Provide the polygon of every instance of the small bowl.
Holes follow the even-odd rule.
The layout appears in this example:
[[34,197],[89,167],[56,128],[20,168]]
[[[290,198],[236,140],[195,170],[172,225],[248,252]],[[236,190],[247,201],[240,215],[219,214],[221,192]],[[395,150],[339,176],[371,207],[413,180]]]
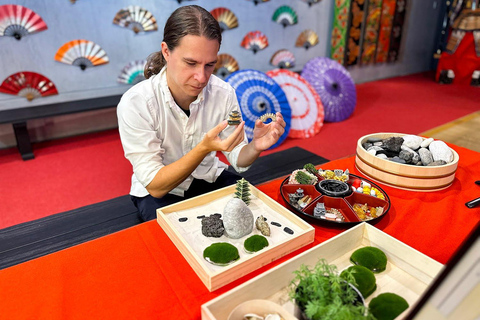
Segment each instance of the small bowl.
[[327,180],[322,180],[317,184],[318,188],[318,190],[323,194],[332,197],[345,197],[351,194],[352,190],[350,186],[346,183],[342,181],[330,179],[325,179]]
[[262,316],[262,317],[266,314],[276,314],[280,315],[283,319],[288,320],[297,320],[293,315],[288,312],[280,305],[272,301],[263,299],[255,299],[246,301],[240,304],[232,310],[227,320],[243,320],[245,314],[256,314]]

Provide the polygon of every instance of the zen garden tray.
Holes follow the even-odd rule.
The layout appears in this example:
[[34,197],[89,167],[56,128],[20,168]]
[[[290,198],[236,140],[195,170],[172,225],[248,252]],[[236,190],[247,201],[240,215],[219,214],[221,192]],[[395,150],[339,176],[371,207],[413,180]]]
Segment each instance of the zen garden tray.
[[[301,216],[310,218],[314,221],[323,221],[333,224],[356,224],[366,221],[370,223],[378,222],[389,211],[391,204],[390,200],[387,194],[383,189],[373,182],[365,178],[350,173],[344,182],[327,178],[317,174],[318,182],[314,184],[294,184],[290,183],[290,175],[283,181],[280,187],[280,192],[284,200],[292,210]],[[338,187],[341,191],[332,191],[328,184]],[[299,206],[300,200],[307,198],[307,203],[303,203]],[[360,189],[365,189],[365,192],[356,192]]]
[[[159,224],[173,242],[208,289],[213,291],[269,263],[289,253],[314,241],[314,228],[281,205],[253,186],[249,184],[251,201],[248,207],[252,212],[255,219],[262,214],[270,225],[271,234],[268,238],[269,246],[255,253],[247,253],[243,248],[244,241],[249,235],[236,240],[223,235],[219,238],[207,237],[202,234],[201,218],[216,213],[222,214],[227,202],[234,197],[236,189],[235,185],[227,187],[171,205],[157,209],[157,220]],[[231,264],[224,266],[214,265],[206,261],[203,256],[204,250],[213,243],[227,242],[235,246],[238,250],[240,258]],[[261,234],[258,230],[254,227],[252,234]]]
[[[367,223],[361,223],[271,269],[206,303],[201,306],[202,320],[242,320],[237,311],[241,308],[242,313],[279,313],[286,319],[297,319],[294,315],[294,305],[288,296],[288,288],[294,277],[293,272],[299,269],[300,265],[314,266],[321,259],[325,259],[327,263],[336,265],[339,271],[351,265],[350,256],[355,250],[367,246],[372,246],[380,249],[387,255],[387,266],[385,271],[375,274],[377,289],[365,300],[366,304],[381,293],[390,292],[402,296],[408,303],[410,307],[397,318],[401,319],[410,311],[432,282],[440,271],[443,265]],[[261,300],[269,303],[256,303]],[[250,304],[250,309],[246,308]]]

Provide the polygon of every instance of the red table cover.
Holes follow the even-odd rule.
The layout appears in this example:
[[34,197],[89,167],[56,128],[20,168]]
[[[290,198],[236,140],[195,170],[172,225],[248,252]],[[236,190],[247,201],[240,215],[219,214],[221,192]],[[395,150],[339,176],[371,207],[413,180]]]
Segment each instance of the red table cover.
[[[303,251],[344,231],[347,227],[332,227],[328,225],[315,225],[315,239],[314,243],[296,251],[212,293],[208,291],[189,265],[155,220],[33,260],[0,271],[0,319],[200,319],[200,305]],[[392,208],[375,226],[403,242],[442,263],[446,263],[480,219],[480,208],[468,209],[463,203],[480,196],[480,186],[474,184],[474,180],[480,180],[480,153],[453,146],[461,158],[454,182],[448,189],[429,193],[406,191],[380,185],[390,196]],[[348,169],[355,174],[359,174],[354,165],[354,156],[322,164],[323,169]],[[279,189],[283,178],[261,185],[259,189],[283,204]]]

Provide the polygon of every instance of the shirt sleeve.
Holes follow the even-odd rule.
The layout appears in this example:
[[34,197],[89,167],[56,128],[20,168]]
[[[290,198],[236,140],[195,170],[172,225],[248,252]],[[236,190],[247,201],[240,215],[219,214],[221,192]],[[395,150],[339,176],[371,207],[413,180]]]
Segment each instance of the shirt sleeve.
[[143,96],[135,92],[127,92],[122,97],[117,107],[117,115],[118,119],[120,136],[126,158],[131,162],[135,176],[140,183],[145,187],[152,181],[158,171],[164,166],[163,161],[163,155],[165,151],[162,147],[162,140],[158,137],[155,122],[156,121],[151,112],[152,108],[151,101],[146,100]]

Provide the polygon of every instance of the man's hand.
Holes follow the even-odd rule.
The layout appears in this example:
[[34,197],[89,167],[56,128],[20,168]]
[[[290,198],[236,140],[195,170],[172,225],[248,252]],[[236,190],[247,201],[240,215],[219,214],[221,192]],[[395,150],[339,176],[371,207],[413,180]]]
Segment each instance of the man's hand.
[[260,152],[265,150],[269,148],[276,143],[284,132],[286,124],[281,113],[277,112],[276,115],[276,121],[273,121],[267,124],[258,119],[255,123],[255,127],[253,133],[253,140],[251,141],[256,151]]
[[213,151],[224,151],[228,152],[232,151],[235,147],[243,141],[244,137],[244,133],[243,129],[245,124],[244,121],[241,122],[230,136],[223,140],[218,135],[229,125],[226,119],[218,125],[206,133],[203,139],[200,143],[201,147],[205,149],[207,153]]

